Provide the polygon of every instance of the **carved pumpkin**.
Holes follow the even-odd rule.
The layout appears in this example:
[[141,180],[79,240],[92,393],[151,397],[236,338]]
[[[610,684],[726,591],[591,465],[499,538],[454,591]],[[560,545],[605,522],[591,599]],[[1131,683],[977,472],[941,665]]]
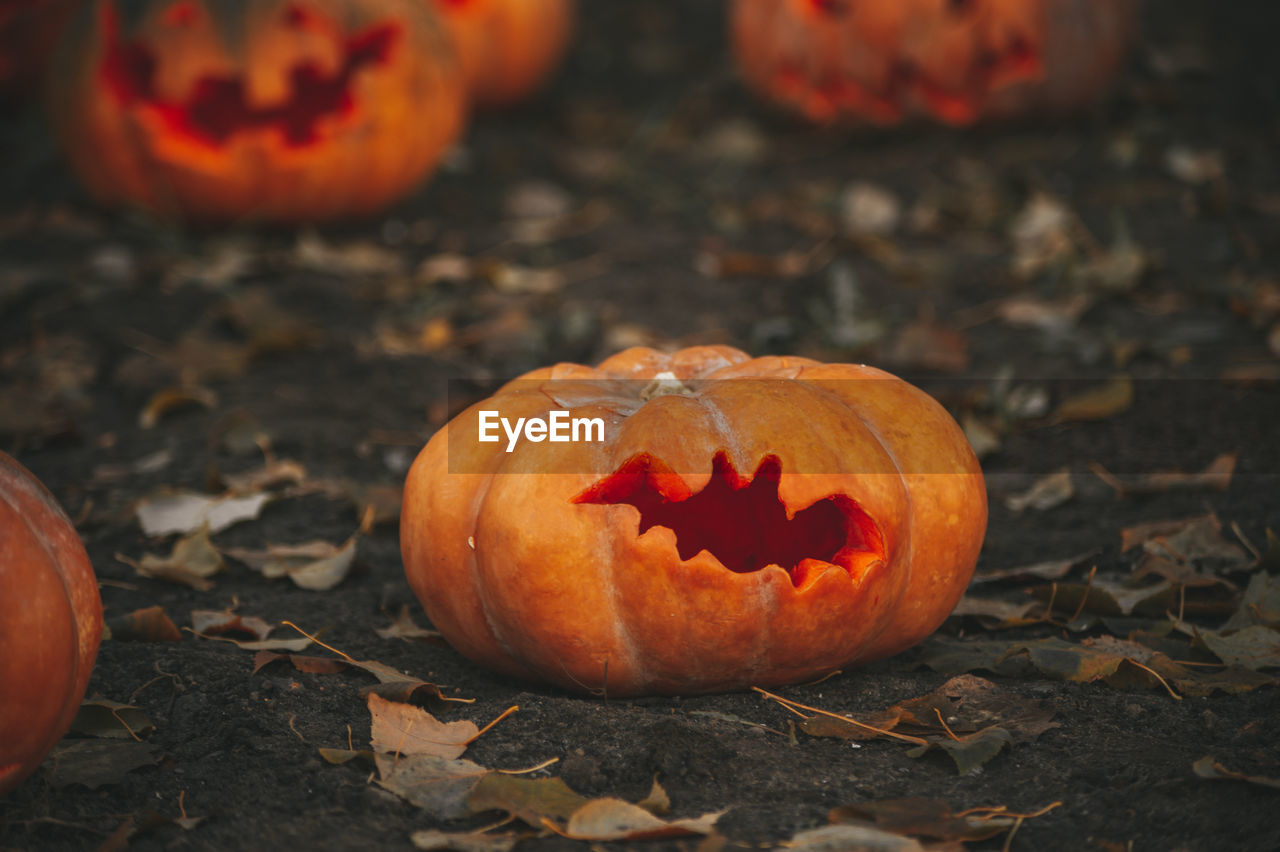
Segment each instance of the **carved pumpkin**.
[[557,65],[565,52],[574,18],[574,0],[433,0],[454,37],[472,96],[477,104],[483,106],[504,106],[522,99],[542,84]]
[[53,497],[29,472],[9,456],[0,451],[0,650],[0,690],[0,796],[8,791],[36,769],[47,752],[68,730],[86,690],[102,633],[102,610],[95,576],[77,532]]
[[242,220],[308,221],[369,214],[413,189],[462,130],[465,94],[453,49],[446,34],[419,0],[255,0],[251,3],[208,0],[98,0],[88,5],[63,38],[51,76],[52,116],[73,164],[93,194],[105,202],[140,206],[163,216],[216,221]]
[[[428,442],[407,475],[401,524],[402,553],[409,582],[435,625],[462,654],[501,673],[609,695],[698,693],[798,682],[899,652],[932,632],[953,608],[971,577],[986,526],[984,479],[965,437],[943,408],[920,390],[875,368],[779,357],[751,358],[736,349],[718,346],[688,348],[667,356],[645,347],[627,350],[592,368],[567,363],[529,373],[458,416]],[[508,452],[508,436],[482,443],[482,412],[550,421],[555,410],[574,420],[603,420],[603,441],[534,441],[529,432]]]
[[736,0],[731,12],[732,39],[739,67],[748,85],[763,96],[817,123],[841,121],[890,124],[909,117],[925,117],[953,125],[1035,112],[1059,113],[1087,105],[1105,89],[1123,58],[1136,16],[1139,0]]

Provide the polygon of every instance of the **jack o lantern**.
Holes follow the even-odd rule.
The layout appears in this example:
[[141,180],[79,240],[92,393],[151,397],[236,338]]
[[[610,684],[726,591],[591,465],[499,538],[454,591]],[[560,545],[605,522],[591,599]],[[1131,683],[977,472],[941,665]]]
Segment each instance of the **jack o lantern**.
[[984,478],[963,433],[940,405],[917,388],[874,368],[787,357],[752,358],[734,348],[693,347],[668,355],[646,348],[629,349],[594,367],[564,364],[531,372],[459,415],[427,443],[407,475],[400,541],[408,580],[436,628],[465,656],[500,673],[608,695],[701,693],[798,682],[899,652],[931,633],[951,611],[971,578],[986,526]]
[[9,456],[0,451],[0,649],[0,690],[0,795],[5,794],[36,769],[45,755],[70,727],[85,692],[101,638],[102,610],[94,573],[77,532],[51,494],[28,471]]
[[136,205],[160,215],[202,221],[313,221],[369,214],[413,189],[430,171],[463,127],[465,95],[456,57],[446,34],[419,0],[264,0],[252,3],[223,3],[210,0],[95,0],[68,29],[51,72],[51,114],[72,163],[92,193],[102,202]]
[[743,0],[736,0],[731,13],[732,39],[738,65],[747,85],[768,99],[817,123],[841,122],[891,124],[905,118],[924,117],[953,125],[1038,112],[1060,113],[1087,105],[1105,89],[1123,58],[1137,14],[1138,0]]
[[472,97],[479,106],[505,106],[524,98],[543,83],[565,53],[574,17],[574,0],[433,0],[454,38]]

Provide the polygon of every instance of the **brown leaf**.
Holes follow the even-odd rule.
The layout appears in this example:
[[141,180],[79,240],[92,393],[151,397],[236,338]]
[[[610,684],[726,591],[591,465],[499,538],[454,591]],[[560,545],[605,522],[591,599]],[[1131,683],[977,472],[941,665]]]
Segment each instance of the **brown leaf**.
[[1044,511],[1054,508],[1071,499],[1075,492],[1070,470],[1063,469],[1036,480],[1025,492],[1011,495],[1005,499],[1006,507],[1015,512],[1021,512],[1028,508]]
[[1254,670],[1280,667],[1280,632],[1261,625],[1251,625],[1225,636],[1209,629],[1196,630],[1196,637],[1203,645],[1226,665]]
[[468,800],[474,789],[484,780],[492,776],[491,771],[466,759],[451,760],[428,754],[401,756],[379,754],[375,757],[379,775],[378,784],[436,819],[446,820],[462,818],[475,812]]
[[142,709],[103,698],[97,698],[83,701],[71,726],[72,731],[89,736],[104,738],[137,740],[153,731],[155,727]]
[[293,545],[269,545],[265,551],[242,548],[229,548],[224,553],[260,572],[268,579],[287,577],[301,588],[317,591],[330,590],[346,578],[355,559],[359,535],[357,531],[340,547],[324,541],[314,541]]
[[374,628],[377,635],[384,639],[399,638],[409,641],[418,640],[432,642],[443,642],[443,636],[437,631],[420,627],[415,623],[411,615],[410,608],[407,604],[402,606],[398,614],[390,626],[383,628]]
[[1189,520],[1177,529],[1154,535],[1142,542],[1145,552],[1158,556],[1187,563],[1202,560],[1224,561],[1230,568],[1237,569],[1252,565],[1253,559],[1237,544],[1223,538],[1221,525],[1216,516],[1211,514]]
[[222,556],[212,544],[207,527],[176,541],[169,555],[144,554],[140,560],[136,561],[117,553],[116,559],[132,566],[141,576],[184,584],[201,591],[212,589],[213,583],[208,579],[224,568]]
[[1061,579],[1074,567],[1094,558],[1099,551],[1094,550],[1065,559],[1041,562],[1028,565],[1004,569],[989,569],[977,572],[971,583],[976,584],[1009,580],[1029,580],[1033,579],[1050,580]]
[[636,805],[614,798],[600,798],[588,802],[573,813],[560,833],[573,839],[598,841],[639,840],[709,834],[724,811],[708,813],[696,818],[667,821]]
[[801,852],[926,852],[925,848],[915,839],[863,825],[847,824],[835,824],[802,831],[780,845],[784,848]]
[[946,841],[978,841],[999,835],[1013,826],[1015,821],[1012,817],[959,816],[953,813],[946,801],[917,797],[862,802],[833,809],[828,815],[830,822],[838,824],[864,824],[898,835],[912,835]]
[[64,739],[54,747],[46,761],[45,774],[53,788],[61,788],[80,783],[91,790],[122,781],[127,773],[139,768],[154,765],[159,757],[159,747],[150,744],[134,741]]
[[981,598],[966,594],[957,604],[950,614],[955,617],[974,617],[985,629],[992,630],[1009,629],[1039,623],[1044,620],[1043,604],[1034,601],[1030,602],[1016,603],[995,599]]
[[211,409],[217,406],[218,397],[211,389],[196,385],[167,388],[154,393],[138,416],[138,427],[145,429],[153,429],[164,416],[180,408],[196,405]]
[[107,622],[110,638],[116,641],[169,642],[177,642],[181,640],[181,632],[165,612],[162,606],[156,605],[111,618]]
[[1254,624],[1260,624],[1272,627],[1280,627],[1280,581],[1268,573],[1260,572],[1253,575],[1241,599],[1239,607],[1227,622],[1222,625],[1220,632],[1235,631]]
[[232,497],[203,495],[190,492],[167,492],[143,498],[135,506],[136,516],[145,535],[156,537],[177,533],[187,535],[205,528],[208,534],[214,534],[234,524],[257,518],[262,508],[270,500],[270,495],[262,493]]
[[458,758],[466,749],[467,744],[478,736],[480,729],[472,722],[465,720],[442,722],[426,711],[409,704],[388,701],[375,694],[369,694],[368,701],[372,722],[371,745],[375,751],[404,755],[431,754],[448,759]]
[[559,777],[532,779],[501,773],[490,773],[479,780],[466,798],[467,809],[472,813],[494,810],[504,811],[535,827],[541,827],[543,818],[567,819],[592,800],[575,792]]
[[1134,386],[1131,378],[1125,374],[1119,374],[1104,384],[1085,389],[1064,399],[1050,416],[1050,422],[1057,423],[1109,419],[1125,411],[1132,405],[1134,394]]
[[[299,671],[316,674],[331,674],[345,670],[350,665],[344,660],[335,658],[306,655],[295,653],[282,653],[269,649],[261,649],[255,655],[252,673],[256,674],[264,667],[274,662],[286,659]],[[312,644],[308,638],[305,643]]]
[[420,830],[411,833],[410,840],[416,849],[428,852],[435,850],[454,850],[454,852],[509,852],[520,839],[519,835],[513,833],[493,834],[478,832],[447,833],[437,830]]
[[1176,471],[1164,471],[1125,477],[1118,477],[1108,472],[1098,464],[1091,465],[1095,473],[1116,491],[1118,496],[1158,493],[1181,489],[1200,489],[1224,491],[1229,488],[1237,461],[1236,453],[1226,453],[1219,456],[1201,472],[1191,473]]
[[192,610],[191,615],[192,632],[202,635],[236,633],[249,635],[258,640],[265,640],[274,629],[273,625],[258,617],[241,615],[230,611]]
[[1254,776],[1230,770],[1211,756],[1206,756],[1199,759],[1193,764],[1192,768],[1197,777],[1213,780],[1236,780],[1280,790],[1280,779],[1258,776]]

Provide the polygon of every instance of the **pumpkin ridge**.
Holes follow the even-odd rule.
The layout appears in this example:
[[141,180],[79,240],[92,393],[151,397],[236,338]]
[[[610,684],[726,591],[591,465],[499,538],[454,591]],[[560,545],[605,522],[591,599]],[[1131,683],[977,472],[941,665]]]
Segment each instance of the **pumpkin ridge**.
[[[713,456],[711,477],[703,488],[694,493],[671,468],[648,452],[630,457],[614,471],[571,499],[579,504],[629,505],[639,511],[637,537],[658,526],[673,531],[678,558],[686,562],[705,550],[729,571],[740,574],[754,573],[775,565],[786,571],[794,586],[801,587],[824,565],[840,566],[857,583],[869,565],[887,560],[883,534],[874,520],[850,496],[836,492],[793,511],[777,495],[782,475],[781,460],[773,453],[764,457],[750,476],[738,473],[724,449]],[[743,535],[744,517],[750,533]]]

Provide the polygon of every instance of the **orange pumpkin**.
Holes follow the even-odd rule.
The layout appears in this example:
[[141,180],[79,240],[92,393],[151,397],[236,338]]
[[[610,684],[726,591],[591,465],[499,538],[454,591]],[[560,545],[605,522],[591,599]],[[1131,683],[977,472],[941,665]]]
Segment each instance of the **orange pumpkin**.
[[[435,625],[463,655],[502,673],[610,695],[698,693],[798,682],[901,651],[931,633],[951,611],[971,577],[986,526],[984,477],[963,434],[942,407],[917,388],[874,368],[787,357],[752,358],[734,348],[691,347],[669,355],[645,348],[628,349],[593,368],[568,363],[528,373],[458,416],[428,442],[407,475],[401,524],[402,553],[409,582]],[[511,452],[505,426],[491,443],[495,417],[552,420],[560,410],[561,426],[600,417],[602,435],[578,431],[578,442],[540,440],[526,427]]]
[[836,121],[891,124],[905,118],[924,117],[954,125],[1035,112],[1061,113],[1087,105],[1105,89],[1123,58],[1136,16],[1139,0],[736,0],[731,13],[732,40],[739,68],[749,86],[768,99],[821,124]]
[[454,37],[472,96],[477,104],[483,106],[505,106],[524,98],[541,85],[558,64],[566,49],[574,17],[574,0],[433,0]]
[[0,451],[0,650],[0,690],[0,795],[5,794],[36,769],[45,755],[69,728],[86,690],[102,633],[102,610],[95,576],[77,532],[51,494],[27,470],[9,456]]
[[136,205],[166,217],[211,221],[255,220],[312,221],[371,214],[416,187],[462,130],[465,105],[463,82],[449,37],[419,0],[256,0],[252,3],[225,3],[212,0],[95,0],[70,27],[51,70],[51,114],[72,163],[92,193],[105,203]]

